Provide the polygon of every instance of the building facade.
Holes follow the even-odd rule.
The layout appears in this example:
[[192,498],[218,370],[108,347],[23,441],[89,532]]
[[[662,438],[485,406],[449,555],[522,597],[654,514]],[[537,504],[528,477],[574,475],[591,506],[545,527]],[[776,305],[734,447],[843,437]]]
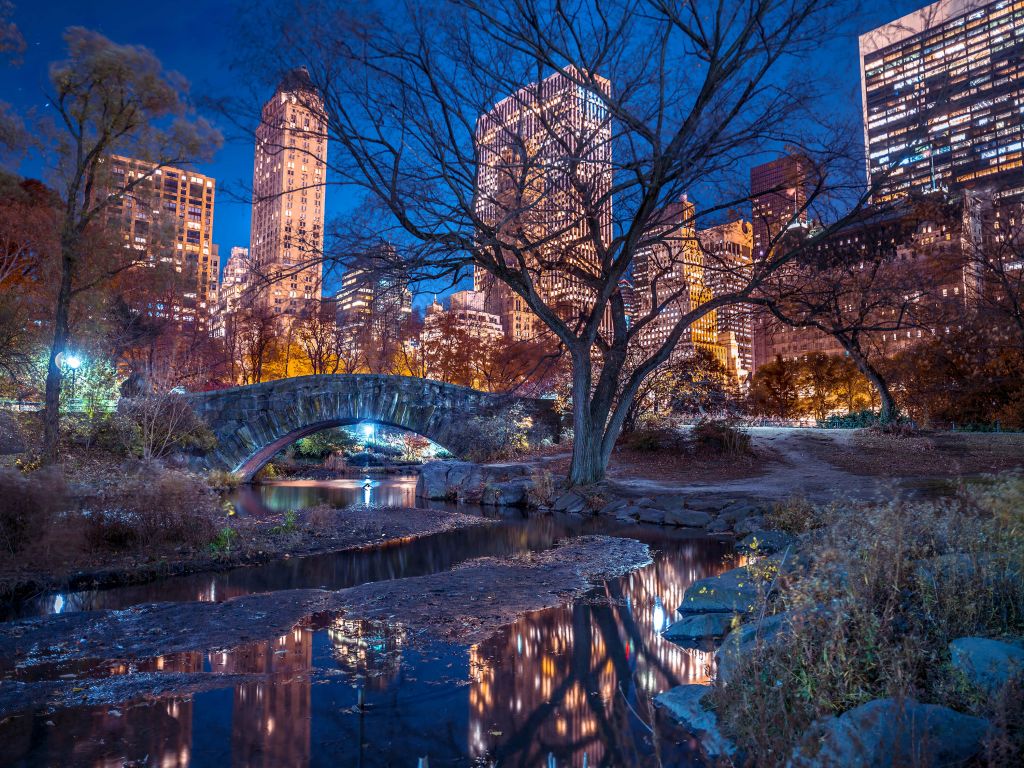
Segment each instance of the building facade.
[[217,295],[217,303],[212,324],[213,335],[223,337],[226,332],[227,318],[237,313],[242,304],[246,289],[249,283],[251,268],[249,257],[249,248],[234,246],[222,272]]
[[174,273],[173,284],[139,292],[137,296],[137,310],[152,318],[171,321],[184,327],[207,328],[217,297],[219,258],[217,246],[212,241],[216,188],[216,179],[192,171],[167,166],[159,167],[146,161],[113,155],[109,160],[111,192],[123,194],[111,206],[109,215],[118,227],[125,248],[135,252],[134,260],[154,268],[162,266]]
[[[507,264],[517,264],[517,250],[522,256],[539,296],[564,320],[574,322],[589,315],[595,301],[592,290],[573,271],[598,276],[597,248],[586,218],[591,215],[599,221],[600,237],[610,243],[612,231],[611,182],[611,123],[601,94],[610,94],[610,81],[600,77],[586,77],[572,68],[568,75],[558,72],[505,98],[478,120],[474,138],[478,156],[475,211],[488,230],[482,239],[507,245],[502,254]],[[474,290],[486,294],[488,311],[501,317],[505,333],[515,340],[534,338],[544,330],[519,296],[478,266],[474,275]],[[570,167],[578,168],[573,179],[565,169]]]
[[[700,231],[698,237],[703,255],[704,279],[713,298],[740,291],[750,283],[752,268],[753,232],[750,222],[739,220]],[[753,371],[752,309],[750,304],[732,304],[716,308],[717,343],[724,351],[728,370],[741,382],[746,380]]]
[[1008,0],[980,3],[973,0],[941,0],[859,37],[864,130],[869,184],[877,185],[872,198],[878,203],[915,192],[996,186],[998,196],[1024,198],[1024,166],[1022,162],[1024,127],[1024,4]]
[[319,304],[322,294],[322,263],[326,168],[328,143],[326,118],[321,100],[303,67],[292,71],[281,81],[272,98],[265,103],[256,132],[250,253],[252,279],[249,284],[256,305],[285,319],[298,317]]
[[[652,353],[664,344],[682,316],[711,299],[711,292],[705,281],[702,248],[695,229],[695,205],[685,198],[667,206],[654,217],[644,244],[637,249],[633,265],[633,279],[638,322],[650,315],[654,315],[637,333],[637,342],[646,355]],[[672,353],[673,358],[690,356],[700,346],[724,363],[722,351],[718,344],[717,312],[711,311],[689,325],[684,331]]]

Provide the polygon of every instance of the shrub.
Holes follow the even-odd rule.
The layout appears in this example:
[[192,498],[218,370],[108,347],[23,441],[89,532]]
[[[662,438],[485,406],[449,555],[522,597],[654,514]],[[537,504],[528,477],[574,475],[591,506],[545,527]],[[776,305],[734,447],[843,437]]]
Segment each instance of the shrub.
[[464,456],[470,461],[482,463],[512,459],[521,455],[530,448],[529,435],[533,425],[532,418],[526,414],[524,405],[517,403],[501,414],[486,416],[474,416],[453,424],[451,439],[452,445],[465,445]]
[[103,495],[88,515],[90,541],[96,546],[155,548],[182,545],[197,547],[205,545],[213,536],[219,511],[214,494],[203,480],[180,472],[165,471],[156,474],[144,473],[128,480],[114,492]]
[[834,414],[819,422],[819,427],[829,429],[847,429],[864,428],[872,426],[878,423],[878,414],[871,410],[868,409],[846,414]]
[[238,538],[237,532],[229,526],[225,526],[218,530],[209,545],[210,551],[215,554],[220,555],[228,555]]
[[214,469],[207,473],[206,480],[207,484],[213,489],[217,491],[226,491],[234,489],[240,484],[241,478],[233,472],[225,470]]
[[671,427],[648,427],[635,430],[622,435],[619,442],[624,447],[631,450],[642,452],[681,451],[686,449],[687,443],[684,435],[678,430]]
[[66,489],[63,479],[55,469],[45,469],[38,471],[27,477],[15,471],[5,469],[0,471],[0,546],[10,554],[17,554],[29,544],[46,536],[55,516],[64,506],[66,499]]
[[[1024,633],[1024,539],[1020,536],[1024,510],[1002,498],[1020,499],[1024,483],[1018,476],[1002,479],[983,491],[964,491],[956,498],[933,502],[894,502],[878,505],[837,505],[819,512],[824,525],[808,534],[808,550],[814,558],[780,581],[780,593],[772,608],[788,611],[792,622],[783,642],[766,642],[746,655],[726,686],[717,683],[711,696],[724,728],[742,745],[753,765],[782,765],[810,723],[820,717],[839,714],[872,699],[889,697],[941,704],[991,719],[1000,727],[1012,729],[1021,712],[973,690],[951,670],[948,643],[955,638],[970,635],[997,637]],[[1008,734],[990,743],[990,750],[1015,754],[1020,742]]]
[[216,439],[205,423],[192,409],[185,397],[172,391],[125,401],[121,414],[124,426],[124,438],[133,448],[136,454],[147,461],[160,458],[175,450],[209,450],[216,446]]
[[527,499],[528,505],[535,508],[550,506],[554,499],[555,491],[555,482],[551,472],[544,469],[534,469],[531,473],[531,482],[528,490]]
[[723,455],[736,457],[751,454],[751,437],[747,432],[737,427],[735,420],[727,419],[703,419],[693,427],[692,434],[696,452],[705,455]]
[[775,503],[765,516],[765,523],[769,529],[783,531],[798,535],[820,527],[823,523],[821,512],[804,497],[795,497]]

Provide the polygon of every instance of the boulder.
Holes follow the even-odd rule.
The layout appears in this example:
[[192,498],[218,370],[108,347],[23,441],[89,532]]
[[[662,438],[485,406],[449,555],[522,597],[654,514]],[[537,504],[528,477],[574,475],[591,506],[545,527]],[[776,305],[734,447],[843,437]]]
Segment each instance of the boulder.
[[686,589],[679,610],[682,614],[716,612],[746,613],[751,609],[767,586],[764,578],[767,574],[764,562],[781,564],[781,556],[774,555],[764,561],[760,561],[756,567],[744,566],[727,571],[721,574],[696,581]]
[[761,516],[763,512],[762,508],[755,504],[744,501],[736,501],[726,506],[719,511],[719,517],[724,519],[729,523],[734,525],[738,522],[752,516]]
[[709,641],[721,638],[728,634],[733,624],[735,614],[718,612],[689,615],[671,625],[662,633],[665,638],[674,642]]
[[704,685],[690,684],[678,686],[656,696],[654,700],[655,706],[666,711],[670,717],[688,732],[698,739],[705,754],[712,762],[720,758],[736,756],[738,750],[735,744],[720,732],[715,712],[702,706],[702,699],[710,690],[710,686]]
[[664,520],[665,524],[684,527],[703,528],[707,526],[712,520],[711,516],[706,512],[683,508],[679,509],[665,510],[664,515]]
[[764,524],[762,516],[751,516],[737,522],[734,526],[734,531],[738,534],[742,535],[763,530]]
[[759,531],[746,535],[737,545],[736,549],[740,552],[746,554],[767,555],[782,551],[796,542],[795,537],[782,531]]
[[586,498],[578,492],[570,490],[564,493],[557,498],[551,508],[557,512],[576,514],[584,513],[589,511],[589,506]]
[[638,510],[638,518],[640,522],[652,524],[664,524],[666,520],[666,514],[663,510],[653,507],[640,507]]
[[949,644],[953,667],[962,673],[975,686],[991,696],[996,694],[1011,680],[1024,674],[1024,644],[999,641],[980,637],[965,637],[956,639]]
[[791,625],[794,615],[790,612],[782,612],[759,620],[753,620],[739,626],[728,633],[715,655],[717,668],[717,679],[723,683],[728,684],[743,661],[749,657],[759,645],[770,645],[780,640]]
[[980,753],[989,725],[987,720],[962,714],[945,707],[918,703],[912,700],[878,699],[859,706],[839,716],[821,719],[812,724],[799,743],[787,763],[787,768],[881,768],[906,765],[957,766],[966,764]]
[[723,533],[729,530],[731,526],[727,521],[721,518],[713,520],[706,526],[706,530],[711,533]]
[[604,516],[617,516],[629,507],[629,501],[625,499],[616,499],[606,504],[599,510],[598,514]]
[[530,481],[525,479],[518,479],[495,483],[485,486],[481,501],[482,505],[510,507],[521,507],[527,504],[529,496],[529,491],[532,486]]

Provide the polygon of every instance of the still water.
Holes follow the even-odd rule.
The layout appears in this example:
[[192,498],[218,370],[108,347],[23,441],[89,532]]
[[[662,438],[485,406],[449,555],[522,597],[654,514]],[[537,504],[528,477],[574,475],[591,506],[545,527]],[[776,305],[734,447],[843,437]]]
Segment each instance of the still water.
[[[308,587],[338,588],[380,579],[396,579],[444,570],[468,558],[546,548],[569,536],[600,532],[646,540],[655,552],[653,564],[606,583],[574,602],[524,615],[482,643],[470,646],[438,642],[412,632],[399,621],[361,621],[332,616],[310,617],[279,637],[218,652],[197,651],[146,660],[95,660],[71,673],[93,678],[139,672],[247,673],[259,676],[211,691],[168,697],[142,704],[29,713],[0,723],[0,764],[92,766],[415,766],[425,756],[431,766],[654,766],[691,764],[689,740],[663,727],[652,737],[650,696],[675,685],[707,680],[710,655],[662,640],[659,632],[671,622],[688,584],[731,566],[729,545],[644,526],[616,527],[608,521],[547,517],[506,519],[487,529],[453,532],[366,552],[317,556],[219,574],[174,578],[143,586],[45,597],[22,609],[23,613],[126,607],[149,601],[221,600],[253,592]],[[235,502],[246,515],[329,502],[338,506],[367,502],[384,506],[412,505],[410,479],[397,477],[372,486],[368,499],[362,481],[279,483],[240,493]]]

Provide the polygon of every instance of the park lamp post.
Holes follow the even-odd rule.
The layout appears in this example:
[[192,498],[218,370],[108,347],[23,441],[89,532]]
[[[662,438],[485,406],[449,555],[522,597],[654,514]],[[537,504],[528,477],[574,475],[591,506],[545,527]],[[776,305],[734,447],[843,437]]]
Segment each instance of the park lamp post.
[[64,363],[70,370],[70,399],[74,399],[75,395],[77,372],[83,362],[80,356],[72,352],[64,358]]

